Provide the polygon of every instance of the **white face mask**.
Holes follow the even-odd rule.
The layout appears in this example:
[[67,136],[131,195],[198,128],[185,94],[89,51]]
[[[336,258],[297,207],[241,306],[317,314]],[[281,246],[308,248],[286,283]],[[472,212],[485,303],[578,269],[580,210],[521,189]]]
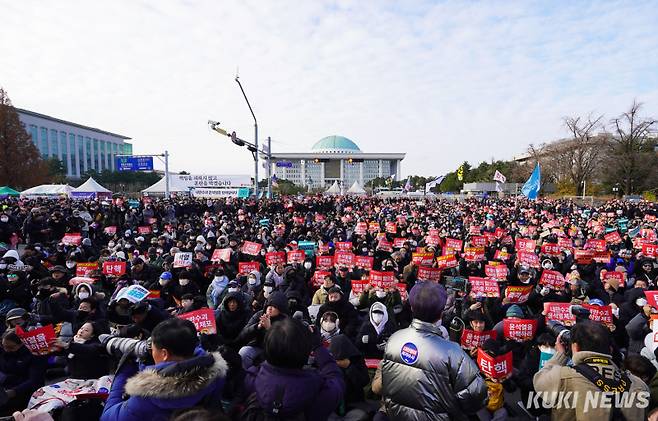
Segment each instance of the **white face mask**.
[[189,284],[190,280],[188,279],[180,279],[179,282],[181,286],[185,286]]
[[312,263],[310,262],[306,262],[305,261],[304,266],[307,270],[311,269],[312,265]]
[[228,288],[228,292],[236,292],[240,289],[237,288]]
[[268,294],[272,292],[273,288],[274,287],[269,286],[265,286],[263,289],[266,294]]
[[540,351],[543,353],[549,354],[553,354],[557,351],[553,348],[548,346],[539,346]]
[[89,297],[90,296],[89,292],[83,291],[81,292],[79,292],[78,297],[81,299],[85,299]]
[[256,279],[254,278],[249,278],[248,280],[248,284],[253,286],[254,285],[256,284]]
[[76,262],[67,261],[66,263],[66,267],[70,269],[76,266]]
[[384,291],[376,291],[375,294],[377,298],[383,298],[388,294]]
[[2,221],[4,223],[8,222],[9,218],[6,216],[2,216],[1,218],[0,216],[0,221]]
[[336,322],[324,321],[322,323],[322,329],[327,332],[333,332],[336,328]]
[[380,313],[373,313],[372,316],[372,320],[375,324],[379,325],[382,321],[384,317],[384,315]]

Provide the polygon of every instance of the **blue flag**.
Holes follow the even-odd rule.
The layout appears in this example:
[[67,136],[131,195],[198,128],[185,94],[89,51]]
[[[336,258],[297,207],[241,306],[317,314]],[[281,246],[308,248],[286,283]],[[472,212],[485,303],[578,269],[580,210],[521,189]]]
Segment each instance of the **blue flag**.
[[533,200],[537,198],[540,189],[541,179],[541,172],[539,163],[538,162],[530,177],[527,181],[522,188],[523,195]]

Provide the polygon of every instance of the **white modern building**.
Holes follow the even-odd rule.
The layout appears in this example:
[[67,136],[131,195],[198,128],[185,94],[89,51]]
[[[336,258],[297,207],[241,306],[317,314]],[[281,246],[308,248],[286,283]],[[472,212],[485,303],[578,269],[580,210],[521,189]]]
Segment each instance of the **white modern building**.
[[119,154],[132,154],[132,144],[125,142],[131,138],[125,136],[53,117],[27,110],[17,108],[18,115],[26,130],[31,136],[33,142],[37,147],[44,158],[55,157],[62,161],[66,169],[68,178],[76,179],[89,170],[93,169],[98,172],[105,170],[115,171],[116,161],[115,156]]
[[311,152],[305,153],[272,153],[272,172],[279,179],[286,179],[297,185],[315,188],[326,188],[337,182],[345,191],[356,181],[362,187],[371,180],[380,177],[389,177],[394,175],[395,180],[400,180],[401,162],[405,158],[405,153],[365,153],[351,140],[342,136],[333,135],[322,138],[313,146]]

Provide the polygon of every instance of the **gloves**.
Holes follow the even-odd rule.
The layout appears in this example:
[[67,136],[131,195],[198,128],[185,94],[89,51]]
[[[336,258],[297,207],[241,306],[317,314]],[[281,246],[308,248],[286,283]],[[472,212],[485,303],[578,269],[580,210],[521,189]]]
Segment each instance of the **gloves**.
[[369,341],[369,336],[367,335],[363,335],[361,339],[361,342],[365,344],[367,344]]
[[540,292],[541,295],[544,296],[548,295],[550,293],[550,289],[547,287],[543,287]]

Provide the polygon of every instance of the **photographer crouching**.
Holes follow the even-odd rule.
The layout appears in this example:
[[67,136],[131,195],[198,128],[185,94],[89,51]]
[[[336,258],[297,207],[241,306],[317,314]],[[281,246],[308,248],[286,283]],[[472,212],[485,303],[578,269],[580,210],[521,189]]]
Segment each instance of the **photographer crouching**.
[[[528,405],[539,405],[540,398],[544,407],[550,407],[552,411],[552,420],[602,420],[629,421],[646,419],[646,413],[649,402],[649,390],[644,382],[629,372],[620,369],[612,362],[610,332],[602,324],[589,321],[580,321],[569,331],[565,329],[558,336],[556,343],[556,353],[533,378],[536,393]],[[568,365],[570,351],[572,364]],[[564,340],[570,336],[570,341]]]
[[[124,361],[118,369],[101,417],[101,421],[121,421],[168,420],[176,411],[199,405],[206,407],[219,407],[228,367],[227,363],[218,352],[208,353],[198,350],[198,340],[194,324],[190,321],[172,317],[155,326],[151,335],[151,355],[155,364],[138,370],[138,366],[132,359]],[[144,353],[135,349],[130,354]],[[114,338],[120,340],[125,338]]]

